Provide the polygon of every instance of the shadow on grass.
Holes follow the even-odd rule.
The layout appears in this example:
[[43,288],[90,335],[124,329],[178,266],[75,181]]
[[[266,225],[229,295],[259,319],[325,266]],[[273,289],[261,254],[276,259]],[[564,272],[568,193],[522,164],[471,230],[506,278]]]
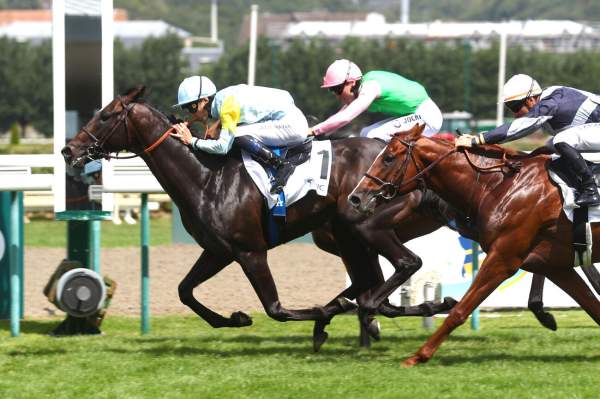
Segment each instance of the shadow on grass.
[[[58,326],[62,320],[62,319],[58,320],[22,320],[20,323],[20,329],[19,327],[21,333],[30,334],[48,335],[52,330]],[[0,331],[10,331],[10,320],[0,320]]]
[[22,357],[29,356],[33,357],[42,356],[50,356],[67,354],[68,353],[66,349],[58,348],[56,349],[18,349],[9,351],[5,354],[12,357]]

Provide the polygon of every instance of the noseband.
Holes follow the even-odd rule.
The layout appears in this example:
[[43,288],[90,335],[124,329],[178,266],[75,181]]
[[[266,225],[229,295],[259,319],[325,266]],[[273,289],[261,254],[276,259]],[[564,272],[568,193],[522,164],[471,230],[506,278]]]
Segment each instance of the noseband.
[[123,124],[125,125],[125,131],[127,135],[128,148],[131,143],[129,126],[128,124],[129,114],[134,108],[137,103],[133,102],[125,104],[121,96],[117,97],[122,108],[117,119],[113,124],[108,133],[101,139],[99,139],[84,126],[80,130],[92,139],[93,143],[86,148],[85,158],[95,160],[103,158],[106,159],[131,159],[153,150],[165,140],[173,129],[172,127],[168,129],[152,144],[139,153],[132,154],[134,155],[122,157],[111,155],[109,151],[104,147],[108,141],[115,133],[119,127]]

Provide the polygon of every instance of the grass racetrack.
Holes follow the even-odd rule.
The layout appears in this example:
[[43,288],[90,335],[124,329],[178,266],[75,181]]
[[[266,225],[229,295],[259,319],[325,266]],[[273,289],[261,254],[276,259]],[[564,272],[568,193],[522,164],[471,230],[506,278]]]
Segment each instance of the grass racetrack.
[[555,333],[542,328],[528,311],[500,313],[498,317],[482,317],[480,331],[472,332],[468,322],[456,331],[428,364],[409,369],[400,368],[400,363],[423,343],[429,333],[421,327],[421,318],[387,319],[379,317],[382,324],[382,339],[367,350],[357,348],[357,325],[355,315],[337,317],[328,328],[330,339],[317,354],[312,352],[311,338],[312,324],[307,322],[277,323],[260,314],[254,314],[254,326],[241,329],[213,329],[193,315],[153,317],[151,335],[140,336],[138,318],[110,316],[110,310],[103,326],[104,336],[53,338],[46,335],[60,319],[25,320],[22,324],[22,336],[11,339],[7,320],[0,322],[0,398],[431,398],[591,398],[599,396],[597,382],[600,377],[600,343],[598,326],[582,311],[554,311],[559,327]]

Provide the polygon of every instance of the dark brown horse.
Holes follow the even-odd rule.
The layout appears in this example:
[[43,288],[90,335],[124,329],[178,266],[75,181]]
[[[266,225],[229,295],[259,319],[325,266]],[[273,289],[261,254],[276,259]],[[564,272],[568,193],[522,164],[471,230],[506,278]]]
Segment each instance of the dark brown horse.
[[[436,331],[418,351],[404,362],[405,367],[428,361],[454,329],[464,323],[473,310],[505,280],[513,275],[519,268],[548,277],[574,299],[596,322],[600,324],[600,303],[579,275],[573,270],[574,251],[572,247],[572,225],[563,212],[560,191],[548,178],[547,165],[549,157],[510,153],[498,146],[485,146],[476,149],[456,151],[450,142],[422,137],[420,128],[414,128],[410,132],[395,136],[378,157],[350,196],[348,201],[361,213],[371,213],[375,207],[382,190],[404,193],[425,186],[439,194],[442,198],[474,220],[480,243],[487,255],[480,270],[468,291]],[[600,261],[600,226],[592,226],[593,236],[593,262]]]
[[347,196],[375,157],[383,149],[383,144],[371,139],[354,139],[342,140],[332,144],[333,162],[328,196],[322,197],[312,192],[289,208],[280,241],[286,242],[326,225],[334,238],[335,248],[329,249],[340,255],[354,284],[323,307],[293,310],[282,307],[267,261],[267,250],[272,247],[268,242],[264,200],[246,171],[238,155],[225,157],[195,152],[168,135],[170,124],[166,116],[140,99],[144,90],[140,87],[116,98],[88,122],[62,152],[66,162],[78,168],[89,159],[107,157],[109,153],[125,149],[140,155],[180,210],[184,227],[205,250],[179,286],[179,299],[213,327],[239,327],[251,325],[251,318],[242,312],[236,312],[227,318],[207,308],[194,298],[192,290],[234,261],[240,264],[269,316],[279,321],[298,320],[318,320],[315,336],[322,332],[328,320],[336,314],[346,311],[349,307],[345,297],[357,297],[363,323],[369,325],[375,309],[387,316],[430,313],[448,309],[452,303],[442,303],[432,307],[393,307],[384,298],[375,303],[369,299],[373,292],[382,293],[381,285],[382,279],[377,260],[378,253],[384,256],[396,267],[396,275],[385,283],[385,292],[395,289],[420,267],[420,260],[402,245],[402,240],[388,225],[374,226],[371,222],[354,223],[355,212],[347,203]]

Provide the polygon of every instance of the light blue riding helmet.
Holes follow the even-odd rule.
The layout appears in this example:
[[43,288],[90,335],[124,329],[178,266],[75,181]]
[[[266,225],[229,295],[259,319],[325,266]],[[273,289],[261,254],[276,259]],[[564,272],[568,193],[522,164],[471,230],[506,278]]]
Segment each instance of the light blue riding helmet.
[[210,79],[205,76],[192,76],[186,78],[180,83],[178,91],[178,103],[172,106],[174,107],[178,107],[197,100],[215,95],[217,91],[215,84]]

